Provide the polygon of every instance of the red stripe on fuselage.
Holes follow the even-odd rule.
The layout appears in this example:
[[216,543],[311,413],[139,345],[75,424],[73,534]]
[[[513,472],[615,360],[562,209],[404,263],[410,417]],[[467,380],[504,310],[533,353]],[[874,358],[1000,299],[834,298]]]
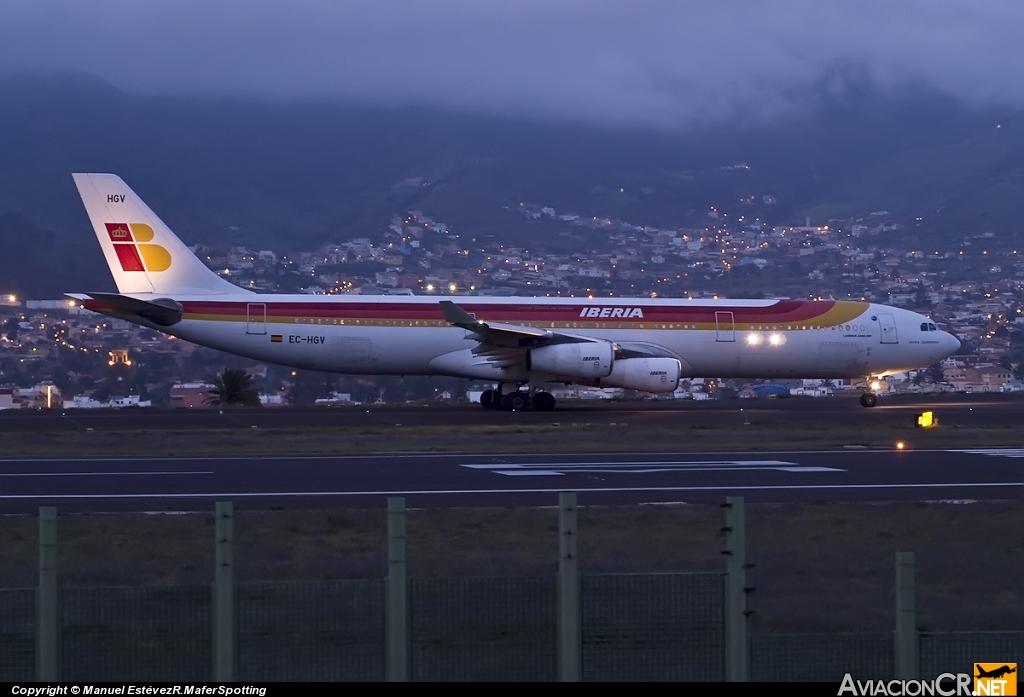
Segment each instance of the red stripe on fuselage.
[[[836,305],[836,301],[782,300],[765,307],[731,306],[725,303],[713,305],[693,305],[681,300],[679,305],[646,305],[642,303],[606,305],[596,302],[573,304],[516,303],[496,304],[456,300],[460,308],[480,319],[498,322],[525,321],[537,322],[554,321],[562,322],[583,320],[714,323],[717,313],[732,312],[735,323],[783,323],[805,321],[821,316]],[[184,313],[190,315],[221,315],[247,317],[251,303],[266,305],[266,317],[315,317],[328,319],[443,320],[440,306],[435,303],[370,302],[275,302],[268,297],[250,302],[182,301]],[[583,311],[593,307],[601,308],[608,307],[626,310],[621,317],[596,317],[580,316]],[[642,309],[642,316],[627,317],[634,308]]]

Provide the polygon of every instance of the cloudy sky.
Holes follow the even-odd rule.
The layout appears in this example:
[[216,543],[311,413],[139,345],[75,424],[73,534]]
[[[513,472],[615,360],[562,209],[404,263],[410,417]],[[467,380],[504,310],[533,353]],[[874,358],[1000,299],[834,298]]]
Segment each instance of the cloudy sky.
[[327,96],[376,105],[425,104],[508,116],[671,128],[736,115],[770,115],[801,108],[814,85],[842,90],[841,74],[865,74],[885,86],[925,83],[975,104],[1024,105],[1023,3],[1015,0],[777,0],[773,2],[729,0],[650,0],[646,2],[591,0],[122,0],[6,0],[0,4],[0,72],[71,70],[93,73],[123,89],[136,93],[257,95],[266,97]]

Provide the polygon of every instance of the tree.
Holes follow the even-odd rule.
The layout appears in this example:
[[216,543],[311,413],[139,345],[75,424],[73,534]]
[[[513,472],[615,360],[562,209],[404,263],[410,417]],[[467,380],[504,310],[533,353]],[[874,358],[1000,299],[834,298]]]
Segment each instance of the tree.
[[233,405],[248,406],[260,406],[259,397],[251,376],[241,369],[235,369],[225,368],[222,374],[215,377],[213,381],[215,387],[209,391],[207,402],[212,405],[227,406]]
[[19,321],[15,318],[10,318],[0,328],[2,330],[2,334],[6,336],[10,341],[16,341],[17,339],[19,328]]

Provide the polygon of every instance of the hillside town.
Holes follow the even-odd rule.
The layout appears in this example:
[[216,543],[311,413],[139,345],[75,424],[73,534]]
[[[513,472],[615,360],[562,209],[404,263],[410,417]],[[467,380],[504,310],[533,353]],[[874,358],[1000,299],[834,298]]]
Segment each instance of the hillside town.
[[[527,201],[500,211],[536,243],[517,245],[450,226],[416,209],[394,217],[376,238],[362,237],[327,243],[314,250],[254,250],[236,246],[197,244],[191,248],[214,271],[237,285],[260,292],[295,292],[312,294],[497,295],[584,297],[803,298],[857,299],[894,305],[926,314],[962,340],[962,350],[939,365],[887,379],[879,390],[899,392],[932,391],[1004,392],[1024,389],[1024,255],[990,231],[974,231],[951,245],[930,244],[915,233],[917,221],[894,222],[886,211],[873,211],[854,219],[817,221],[791,226],[770,226],[744,211],[763,211],[776,203],[771,195],[742,200],[729,211],[712,207],[701,227],[657,228],[610,218],[586,217]],[[331,405],[416,399],[472,400],[475,386],[459,380],[407,381],[399,388],[394,380],[312,377],[284,368],[247,363],[129,323],[93,314],[70,300],[23,299],[10,295],[0,298],[0,408],[45,408],[208,407],[209,380],[228,364],[243,368],[258,379],[261,404],[275,407],[301,403]],[[855,382],[809,380],[758,382],[720,380],[711,377],[684,381],[671,397],[699,399],[795,396],[822,397],[862,387]],[[598,399],[639,397],[620,390],[564,388],[560,398]]]

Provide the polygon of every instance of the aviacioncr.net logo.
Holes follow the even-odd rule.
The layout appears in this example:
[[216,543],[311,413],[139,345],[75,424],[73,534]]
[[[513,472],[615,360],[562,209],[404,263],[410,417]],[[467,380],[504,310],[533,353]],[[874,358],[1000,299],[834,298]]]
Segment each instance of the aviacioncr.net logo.
[[123,272],[158,272],[167,270],[171,264],[171,255],[163,246],[150,243],[154,236],[154,231],[149,225],[138,223],[104,223]]
[[837,696],[850,695],[857,697],[931,697],[937,695],[941,697],[959,697],[972,695],[971,683],[972,675],[964,673],[944,673],[931,680],[856,680],[848,672],[844,677]]

